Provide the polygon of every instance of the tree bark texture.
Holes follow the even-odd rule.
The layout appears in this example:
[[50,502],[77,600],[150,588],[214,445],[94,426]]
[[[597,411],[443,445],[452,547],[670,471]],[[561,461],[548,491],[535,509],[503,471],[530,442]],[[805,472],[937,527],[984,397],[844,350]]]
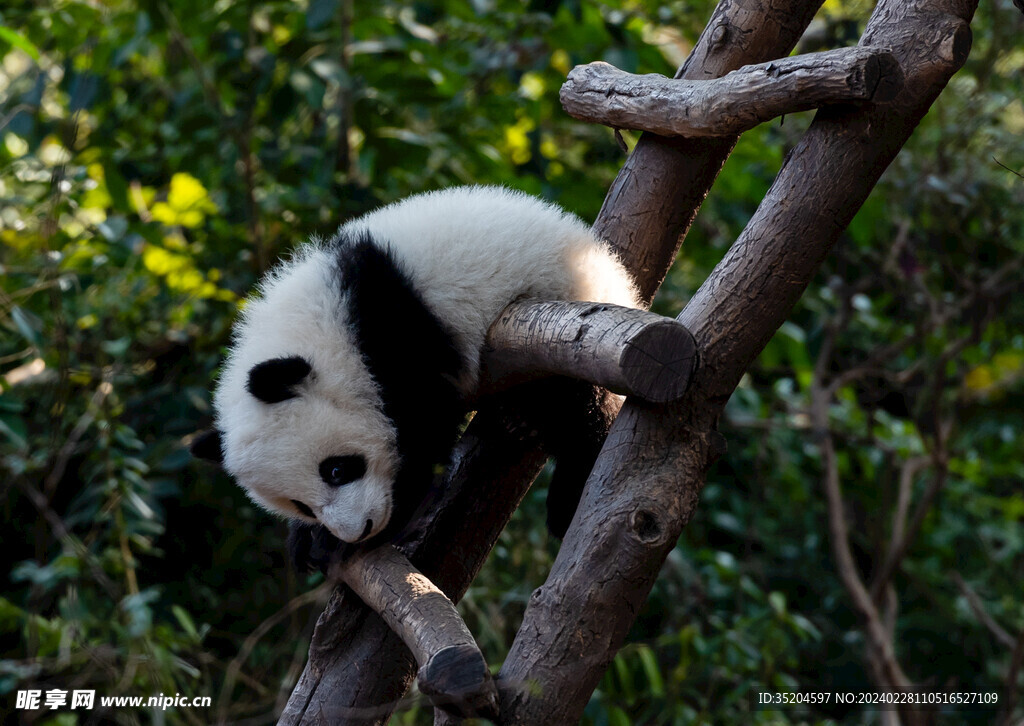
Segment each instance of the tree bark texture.
[[696,362],[696,351],[692,336],[678,321],[649,312],[607,304],[554,301],[521,301],[508,306],[490,328],[483,357],[481,388],[484,393],[543,375],[561,375],[584,380],[624,395],[634,395],[651,402],[665,402],[678,399],[686,390]]
[[[905,91],[891,105],[823,109],[784,164],[776,180],[743,233],[678,317],[696,337],[702,361],[688,395],[679,402],[658,408],[628,399],[611,431],[546,584],[533,594],[522,626],[498,679],[502,696],[502,724],[559,724],[576,722],[605,668],[621,645],[664,560],[693,511],[709,465],[723,445],[714,428],[722,409],[744,372],[789,313],[834,243],[953,73],[963,64],[970,46],[970,23],[977,0],[923,0],[909,5],[903,0],[881,0],[866,28],[861,44],[891,48],[905,73]],[[638,237],[624,241],[631,252]]]
[[[535,436],[513,408],[496,403],[481,408],[459,442],[442,496],[438,497],[402,548],[412,562],[455,602],[460,599],[546,458]],[[598,233],[613,244],[648,302],[665,276],[684,234],[736,140],[668,139],[645,134],[619,174],[594,226]],[[415,675],[414,660],[391,629],[344,588],[338,588],[319,620],[311,643],[309,660],[280,718],[279,724],[321,723],[384,724]],[[757,63],[788,55],[822,2],[815,0],[722,0],[678,77],[711,79],[749,63]]]
[[[594,227],[595,233],[612,243],[627,267],[633,272],[642,296],[649,302],[666,275],[699,208],[735,144],[737,137],[699,138],[665,137],[644,133],[610,188]],[[674,77],[681,80],[705,80],[716,78],[747,64],[756,64],[784,57],[793,49],[823,0],[789,0],[780,3],[763,0],[721,0],[690,56]]]
[[894,98],[902,84],[898,64],[886,49],[854,47],[796,56],[743,67],[717,79],[692,81],[666,78],[656,74],[638,75],[625,72],[601,61],[573,68],[560,92],[562,107],[574,118],[619,128],[643,130],[666,136],[706,137],[733,136],[779,116],[838,103],[883,102]]

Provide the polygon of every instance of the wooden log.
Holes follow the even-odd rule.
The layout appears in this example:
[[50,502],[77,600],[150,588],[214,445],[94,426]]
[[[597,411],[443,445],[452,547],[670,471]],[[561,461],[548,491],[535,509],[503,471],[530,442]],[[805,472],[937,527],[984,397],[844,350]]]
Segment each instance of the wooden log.
[[696,361],[696,349],[692,335],[677,321],[647,311],[606,304],[557,301],[521,301],[508,306],[490,328],[482,363],[481,391],[485,393],[503,389],[533,377],[555,374],[581,379],[624,395],[634,395],[651,402],[660,403],[678,399],[686,392]]
[[419,667],[418,678],[420,689],[435,706],[461,717],[483,717],[493,719],[497,717],[498,693],[487,665],[471,634],[450,600],[402,554],[390,544],[367,551],[359,551],[342,561],[334,561],[329,568],[329,576],[346,584],[387,623],[409,649]]
[[663,136],[716,137],[735,135],[782,115],[833,104],[892,101],[902,86],[902,74],[898,63],[888,50],[861,46],[795,56],[740,68],[719,78],[708,80],[671,79],[656,74],[638,75],[625,72],[603,62],[596,62],[574,68],[560,91],[560,99],[566,112],[581,120],[615,127],[649,131]]

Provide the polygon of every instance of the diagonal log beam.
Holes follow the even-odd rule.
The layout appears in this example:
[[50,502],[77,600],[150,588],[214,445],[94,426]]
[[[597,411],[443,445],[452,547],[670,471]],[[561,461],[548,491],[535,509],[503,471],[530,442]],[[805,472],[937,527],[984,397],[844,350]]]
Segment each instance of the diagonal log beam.
[[573,68],[559,94],[564,110],[577,119],[618,128],[642,130],[666,136],[707,137],[736,135],[782,115],[840,103],[886,102],[895,98],[902,85],[902,77],[894,57],[884,48],[854,47],[796,56],[743,67],[717,79],[692,81],[666,78],[656,74],[638,75],[625,72],[602,61]]
[[[547,582],[533,594],[518,636],[500,673],[503,724],[575,723],[602,673],[623,641],[664,560],[694,512],[710,464],[721,451],[721,438],[714,429],[722,409],[744,372],[783,321],[850,220],[955,71],[964,63],[970,46],[969,24],[978,0],[880,0],[867,27],[861,44],[890,47],[905,73],[905,91],[890,106],[822,109],[790,156],[747,227],[678,318],[696,337],[702,362],[688,395],[677,403],[659,408],[628,400],[615,422]],[[625,249],[634,251],[632,238]]]
[[[459,442],[443,494],[402,548],[414,563],[455,602],[459,600],[478,571],[518,503],[541,468],[545,458],[533,433],[514,410],[494,403],[480,410]],[[618,175],[594,228],[615,246],[648,302],[660,285],[697,210],[736,140],[680,140],[644,135]],[[416,674],[413,658],[390,628],[344,588],[337,589],[317,623],[307,664],[280,718],[279,724],[384,724]],[[677,75],[689,78],[712,78],[746,65],[788,55],[820,5],[822,0],[721,0],[689,59]]]

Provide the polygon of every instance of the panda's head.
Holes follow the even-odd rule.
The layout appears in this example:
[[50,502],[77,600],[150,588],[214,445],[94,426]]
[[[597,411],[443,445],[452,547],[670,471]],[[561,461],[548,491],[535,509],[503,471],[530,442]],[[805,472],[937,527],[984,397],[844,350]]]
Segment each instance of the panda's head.
[[368,368],[347,314],[346,299],[337,282],[336,266],[325,248],[312,246],[263,280],[259,294],[248,300],[235,330],[232,348],[224,364],[214,396],[217,430],[191,447],[198,456],[219,461],[258,505],[286,517],[324,525],[338,538],[347,542],[363,541],[381,532],[391,520],[394,504],[393,484],[399,465],[394,422],[384,414],[380,389]]
[[307,357],[290,355],[263,360],[249,367],[242,392],[226,390],[223,384],[218,392],[218,430],[192,447],[198,455],[218,460],[254,501],[270,511],[311,524],[321,523],[343,542],[360,542],[380,533],[390,521],[393,507],[393,483],[397,465],[394,429],[371,396],[346,394],[346,387],[331,389],[323,379],[331,374],[318,371]]
[[389,251],[366,236],[351,240],[337,239],[329,246],[311,245],[269,275],[245,305],[215,391],[216,429],[192,443],[193,454],[219,462],[260,506],[288,517],[323,525],[340,540],[352,543],[368,540],[391,526],[405,525],[428,488],[433,465],[445,458],[463,409],[455,384],[464,366],[451,335],[431,313]]

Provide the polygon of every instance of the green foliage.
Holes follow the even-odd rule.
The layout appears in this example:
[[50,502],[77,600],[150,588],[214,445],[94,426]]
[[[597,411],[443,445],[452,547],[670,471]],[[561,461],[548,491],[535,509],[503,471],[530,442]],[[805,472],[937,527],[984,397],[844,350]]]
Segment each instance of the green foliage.
[[[319,605],[297,597],[317,580],[296,582],[283,563],[283,526],[255,509],[228,479],[191,462],[183,444],[211,417],[209,393],[240,300],[266,266],[312,234],[327,234],[343,219],[412,192],[460,183],[502,183],[549,197],[592,219],[623,158],[611,131],[574,122],[559,111],[558,87],[573,64],[602,59],[634,72],[671,73],[710,15],[711,3],[358,2],[343,0],[251,4],[183,2],[15,2],[0,8],[0,467],[7,558],[0,604],[0,699],[6,709],[19,688],[89,688],[101,695],[210,695],[210,710],[113,711],[101,717],[122,722],[202,723],[264,716],[282,705],[301,668]],[[586,709],[585,723],[875,723],[878,715],[853,708],[758,709],[754,697],[762,691],[870,690],[856,617],[833,571],[818,481],[821,460],[806,418],[808,389],[823,337],[851,288],[856,288],[835,365],[854,366],[883,346],[913,340],[885,365],[895,372],[917,364],[924,375],[896,392],[908,405],[891,412],[859,380],[841,388],[831,412],[858,551],[869,569],[887,535],[900,463],[935,449],[934,412],[953,419],[946,486],[897,577],[899,654],[911,677],[1004,694],[1009,653],[991,639],[949,577],[956,570],[979,593],[993,618],[1011,633],[1024,628],[1019,588],[1024,542],[1021,302],[1011,296],[989,311],[973,305],[923,332],[932,301],[962,298],[1024,252],[1024,182],[992,160],[1021,170],[1021,51],[1012,44],[1021,23],[1006,2],[978,15],[974,53],[852,225],[836,254],[731,400],[725,423],[731,451],[712,473],[701,508],[676,549],[629,639]],[[721,176],[655,306],[673,314],[692,294],[752,213],[808,118],[800,115],[746,134]],[[542,582],[558,546],[543,532],[543,490],[530,494],[461,607],[492,665],[501,663],[532,589]],[[866,4],[829,1],[819,22],[831,44],[858,37]],[[395,722],[424,723],[431,711],[415,698]],[[898,265],[885,265],[895,240],[903,240]],[[68,711],[39,723],[77,723]],[[263,638],[245,640],[272,617]],[[955,357],[942,354],[965,337]]]

